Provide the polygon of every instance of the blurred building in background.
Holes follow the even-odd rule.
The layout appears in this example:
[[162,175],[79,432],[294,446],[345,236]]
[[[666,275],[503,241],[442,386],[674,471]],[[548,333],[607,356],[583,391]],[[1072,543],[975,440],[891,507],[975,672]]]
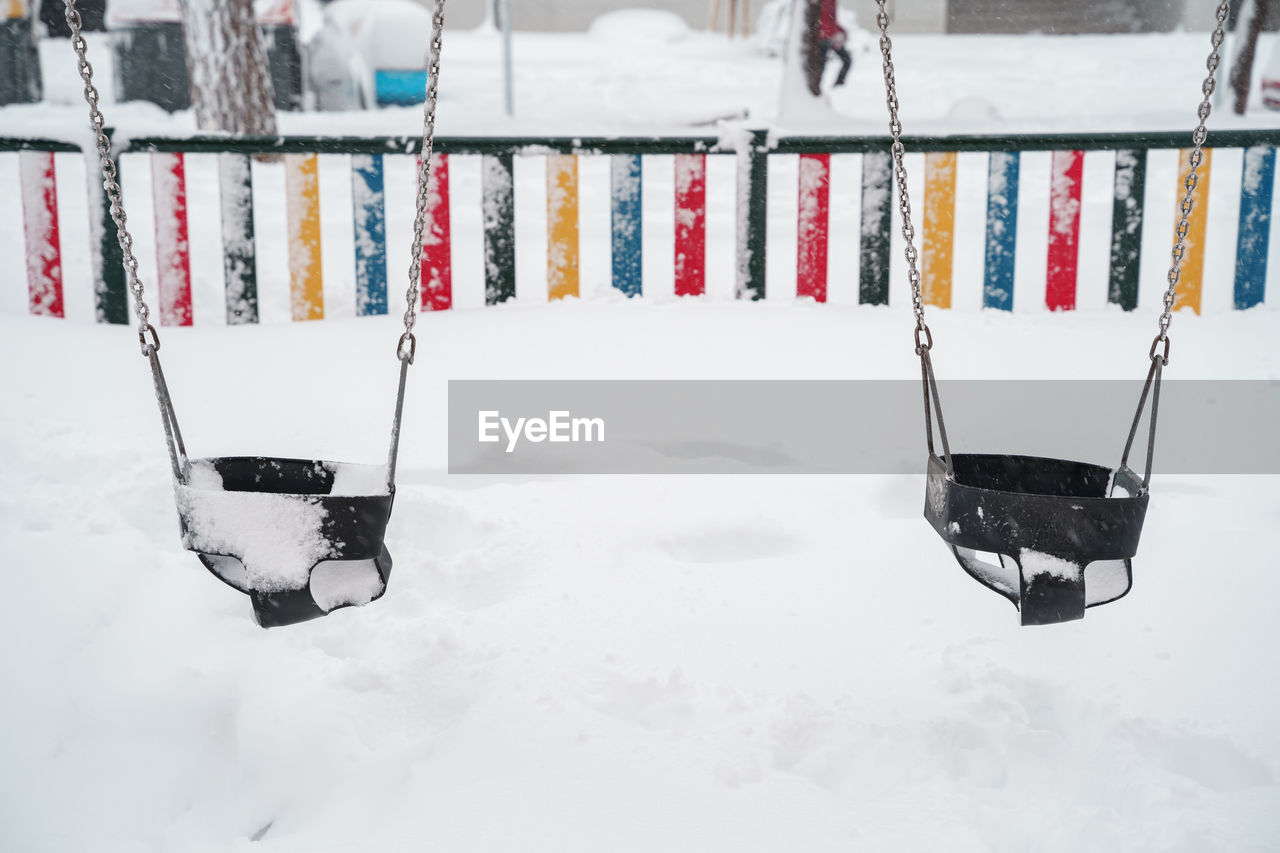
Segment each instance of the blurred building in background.
[[[1181,29],[1206,31],[1212,28],[1213,4],[1204,0],[889,0],[888,5],[897,32],[962,33],[1000,33],[1011,34],[1041,32],[1048,34],[1166,32]],[[619,0],[520,0],[512,3],[513,29],[520,31],[585,31],[594,19],[607,12],[639,6],[678,13],[692,28],[707,28],[713,0],[652,0],[642,3]],[[486,7],[494,0],[449,0],[448,25],[467,29],[480,25],[486,18]],[[861,27],[874,29],[875,0],[841,0],[841,6],[853,10]],[[749,5],[749,20],[754,22],[765,0],[738,0]],[[417,0],[428,6],[430,0]]]

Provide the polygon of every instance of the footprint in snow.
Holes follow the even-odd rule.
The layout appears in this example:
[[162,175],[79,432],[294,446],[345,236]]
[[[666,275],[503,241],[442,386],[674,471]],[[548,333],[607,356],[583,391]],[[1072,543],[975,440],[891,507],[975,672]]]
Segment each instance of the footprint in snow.
[[406,489],[398,495],[391,525],[406,531],[412,531],[415,542],[424,551],[441,558],[453,557],[483,548],[504,534],[504,528],[496,520],[476,517],[474,513],[449,501],[415,494]]
[[1136,749],[1170,772],[1188,778],[1205,787],[1218,792],[1234,792],[1254,787],[1263,787],[1273,784],[1272,774],[1262,762],[1246,753],[1240,746],[1224,738],[1182,731],[1163,731],[1144,721],[1133,721],[1121,729],[1121,734],[1130,738]]
[[802,552],[805,544],[802,538],[788,531],[759,524],[746,524],[738,526],[711,528],[677,534],[661,541],[661,548],[675,560],[692,563],[727,563],[788,556]]

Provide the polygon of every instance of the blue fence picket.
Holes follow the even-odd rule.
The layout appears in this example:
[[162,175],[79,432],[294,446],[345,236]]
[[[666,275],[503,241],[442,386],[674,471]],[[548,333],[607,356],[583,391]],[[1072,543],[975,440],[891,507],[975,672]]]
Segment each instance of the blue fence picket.
[[1015,267],[1020,155],[1015,152],[991,152],[989,156],[988,194],[987,205],[983,297],[983,307],[1011,311],[1013,307],[1013,292]]
[[612,285],[629,297],[642,294],[642,159],[640,155],[621,154],[611,156],[611,189]]
[[1257,146],[1244,149],[1238,237],[1234,285],[1234,307],[1238,309],[1250,308],[1262,302],[1265,291],[1276,149],[1269,146]]
[[383,161],[382,155],[355,155],[351,156],[356,289],[356,312],[358,316],[383,315],[388,312],[387,286],[385,191]]

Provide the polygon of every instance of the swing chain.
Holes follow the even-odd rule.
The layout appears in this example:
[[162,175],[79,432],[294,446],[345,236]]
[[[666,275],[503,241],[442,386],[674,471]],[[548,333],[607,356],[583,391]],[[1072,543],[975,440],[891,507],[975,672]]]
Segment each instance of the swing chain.
[[87,57],[87,43],[82,34],[82,19],[75,6],[76,0],[65,0],[65,18],[71,31],[71,40],[78,62],[78,71],[83,83],[83,96],[89,108],[91,126],[96,136],[96,146],[103,178],[103,187],[110,203],[110,215],[116,226],[118,239],[128,280],[128,288],[134,299],[134,313],[138,321],[138,332],[142,355],[148,357],[159,348],[159,339],[155,329],[149,322],[150,310],[145,301],[143,284],[138,275],[138,263],[133,251],[133,239],[127,227],[127,217],[122,203],[116,163],[111,154],[111,143],[105,131],[105,119],[98,106],[101,95],[93,82],[93,68]]
[[429,182],[434,139],[438,83],[443,28],[444,0],[435,0],[432,19],[429,47],[429,65],[424,114],[423,139],[419,163],[417,193],[408,288],[406,292],[406,310],[403,318],[405,330],[397,345],[397,358],[412,364],[416,347],[413,330],[416,323],[420,290],[422,253],[429,195]]
[[[1189,226],[1189,219],[1195,203],[1194,195],[1198,185],[1198,170],[1203,161],[1203,146],[1207,138],[1206,123],[1210,115],[1213,93],[1216,87],[1215,74],[1221,60],[1219,51],[1225,36],[1225,26],[1230,10],[1230,0],[1220,0],[1215,12],[1216,26],[1211,36],[1211,50],[1206,61],[1207,75],[1201,86],[1203,98],[1197,109],[1198,123],[1192,134],[1193,148],[1188,156],[1189,170],[1184,181],[1184,195],[1179,206],[1180,217],[1175,230],[1175,242],[1171,256],[1171,265],[1167,275],[1168,286],[1162,298],[1163,310],[1159,318],[1159,331],[1152,343],[1149,357],[1161,360],[1163,366],[1168,366],[1169,342],[1168,329],[1171,323]],[[1163,344],[1161,356],[1155,352]]]
[[[886,101],[890,117],[889,127],[893,140],[891,148],[894,164],[905,256],[912,295],[912,307],[916,322],[914,335],[916,355],[920,355],[932,348],[932,336],[925,322],[920,270],[918,266],[918,254],[915,244],[915,230],[912,222],[910,201],[907,185],[907,175],[904,162],[905,149],[901,141],[902,126],[898,114],[899,104],[897,95],[894,68],[891,53],[892,43],[887,31],[889,19],[885,6],[886,0],[877,0],[877,23],[881,33],[879,43],[882,56],[882,66],[886,90]],[[923,333],[925,341],[920,340]]]

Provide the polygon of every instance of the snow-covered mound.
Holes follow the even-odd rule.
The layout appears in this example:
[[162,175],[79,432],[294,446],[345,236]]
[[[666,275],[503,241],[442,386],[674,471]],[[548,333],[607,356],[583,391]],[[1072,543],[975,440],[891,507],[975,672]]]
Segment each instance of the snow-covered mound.
[[369,68],[412,69],[424,69],[429,45],[431,18],[428,8],[409,0],[337,0],[325,8],[325,18],[334,24],[350,38]]
[[651,9],[625,9],[604,14],[593,20],[588,30],[590,37],[602,40],[627,42],[674,43],[689,38],[690,31],[684,20],[673,12]]

